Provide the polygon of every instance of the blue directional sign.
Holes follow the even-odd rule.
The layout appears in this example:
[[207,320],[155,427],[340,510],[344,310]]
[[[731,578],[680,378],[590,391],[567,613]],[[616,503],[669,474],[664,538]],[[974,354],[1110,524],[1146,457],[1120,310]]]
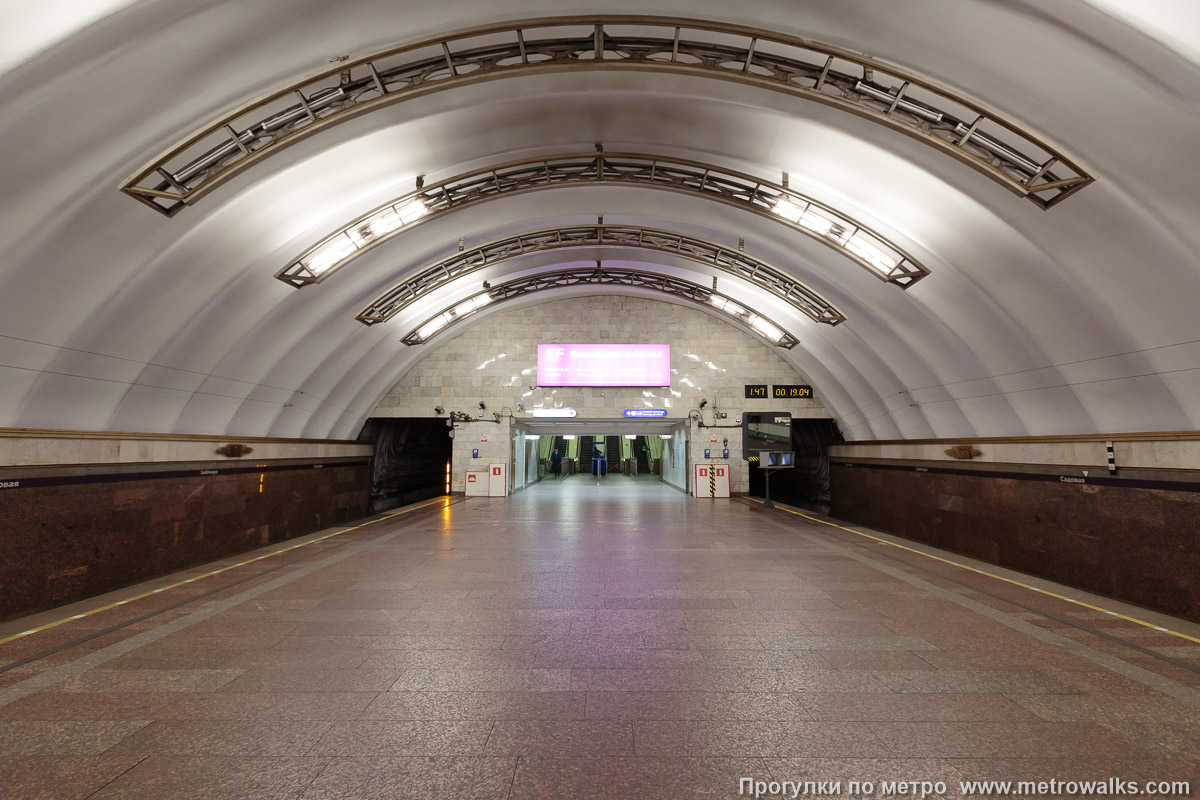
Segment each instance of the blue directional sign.
[[624,409],[624,416],[627,418],[656,418],[667,417],[667,409],[646,408],[640,409]]
[[729,457],[729,453],[728,449],[724,449],[723,452],[723,458],[728,459]]
[[706,459],[711,458],[709,449],[705,449],[705,454],[704,456]]
[[474,458],[478,458],[479,456],[479,450],[477,449],[473,449],[472,453],[472,457]]

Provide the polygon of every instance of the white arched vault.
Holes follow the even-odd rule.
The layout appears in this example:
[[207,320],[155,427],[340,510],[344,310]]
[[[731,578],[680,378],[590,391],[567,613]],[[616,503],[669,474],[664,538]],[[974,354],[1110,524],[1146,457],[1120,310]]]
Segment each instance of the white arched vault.
[[[0,426],[352,437],[378,399],[418,355],[398,341],[421,318],[478,289],[476,281],[445,287],[407,317],[368,329],[353,317],[388,285],[468,244],[555,225],[605,221],[675,229],[751,253],[803,280],[843,310],[846,323],[821,327],[743,286],[738,291],[802,341],[784,356],[811,380],[851,438],[998,435],[1196,428],[1200,411],[1200,329],[1193,301],[1200,292],[1200,233],[1191,221],[1200,193],[1192,164],[1200,67],[1081,0],[1057,5],[1052,16],[1024,2],[910,0],[891,12],[872,2],[755,0],[739,7],[738,22],[816,40],[894,63],[976,98],[1060,145],[1094,172],[1097,182],[1045,212],[919,141],[838,110],[766,90],[697,76],[592,72],[508,78],[410,100],[326,130],[251,168],[173,219],[165,219],[117,192],[117,184],[150,156],[214,117],[346,54],[354,55],[488,21],[565,13],[561,3],[457,4],[352,0],[334,6],[301,0],[202,8],[177,0],[142,0],[83,15],[59,29],[32,10],[13,30],[30,32],[0,76],[0,140],[4,147],[0,258]],[[500,200],[433,219],[369,252],[321,284],[296,291],[272,275],[331,229],[427,181],[508,159],[589,149],[594,143],[715,163],[791,185],[895,239],[927,265],[931,274],[906,292],[883,283],[835,252],[768,219],[697,198],[622,187],[562,189]],[[593,11],[730,19],[724,4],[694,0],[656,6],[612,1]],[[698,269],[665,259],[618,252],[612,257],[658,270]],[[529,257],[498,268],[494,278],[567,263]]]

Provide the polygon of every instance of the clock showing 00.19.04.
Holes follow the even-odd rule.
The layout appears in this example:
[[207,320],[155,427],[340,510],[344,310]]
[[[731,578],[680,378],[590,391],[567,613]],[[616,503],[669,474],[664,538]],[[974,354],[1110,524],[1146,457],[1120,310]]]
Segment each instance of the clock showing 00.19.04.
[[745,398],[750,399],[810,399],[814,396],[811,386],[805,385],[773,385],[769,393],[767,384],[746,384],[745,389]]

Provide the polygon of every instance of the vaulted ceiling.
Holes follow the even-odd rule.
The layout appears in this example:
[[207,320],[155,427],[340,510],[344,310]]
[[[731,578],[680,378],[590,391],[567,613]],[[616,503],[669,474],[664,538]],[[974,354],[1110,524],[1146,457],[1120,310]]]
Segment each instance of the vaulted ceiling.
[[[584,9],[575,3],[539,1],[309,0],[198,3],[193,0],[65,1],[7,10],[0,85],[0,426],[351,438],[383,394],[429,347],[400,341],[432,317],[497,284],[601,261],[711,285],[801,340],[779,354],[808,376],[849,439],[1195,429],[1200,426],[1200,173],[1193,154],[1200,137],[1200,29],[1186,4],[1159,18],[1144,3],[1014,0],[795,0],[596,2]],[[533,233],[598,225],[654,231],[700,245],[647,247],[642,239],[582,239],[568,248],[531,247],[426,285],[384,322],[367,326],[357,318],[381,296],[434,265]],[[501,174],[497,166],[609,158],[614,165],[662,163],[625,179]],[[350,240],[298,286],[275,277],[339,236]],[[791,281],[846,317],[837,324],[818,321],[788,294]],[[657,296],[642,285],[547,288],[519,302],[539,302],[586,290]],[[882,253],[921,266],[917,281],[888,281],[874,259]],[[419,218],[365,217],[388,203],[420,196]],[[796,66],[805,59],[828,79],[824,97]],[[527,62],[470,58],[517,45]],[[605,55],[580,55],[597,30]]]

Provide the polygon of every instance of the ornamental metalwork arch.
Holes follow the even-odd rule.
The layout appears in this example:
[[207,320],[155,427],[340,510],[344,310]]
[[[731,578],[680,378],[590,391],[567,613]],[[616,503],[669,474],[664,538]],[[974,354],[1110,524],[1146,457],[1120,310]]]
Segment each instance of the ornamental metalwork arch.
[[499,263],[534,253],[574,249],[631,248],[675,255],[724,271],[770,292],[817,322],[836,326],[847,319],[845,315],[819,293],[782,270],[742,252],[700,239],[665,230],[642,227],[598,224],[545,229],[497,240],[455,254],[405,278],[370,304],[355,318],[367,325],[383,323],[437,289],[474,272]]
[[606,185],[634,186],[697,195],[764,216],[798,231],[841,253],[880,279],[907,289],[931,272],[917,258],[890,239],[840,211],[773,181],[705,162],[650,154],[593,152],[565,154],[520,160],[477,170],[424,186],[374,209],[328,235],[291,260],[275,277],[298,288],[320,282],[359,256],[427,219],[493,199],[554,188]]
[[539,292],[589,286],[620,287],[658,292],[702,306],[737,323],[748,327],[774,345],[790,350],[800,343],[798,339],[752,309],[735,302],[707,287],[684,279],[655,272],[624,268],[608,268],[598,264],[596,268],[581,268],[558,270],[523,277],[490,287],[484,292],[443,310],[429,318],[401,339],[406,346],[425,344],[446,328],[474,315],[487,306],[527,296]]
[[1047,209],[1096,179],[1072,157],[1030,129],[982,103],[909,70],[840,48],[766,30],[712,21],[646,16],[602,16],[590,15],[532,19],[488,25],[440,35],[354,59],[293,82],[210,121],[145,164],[120,185],[121,191],[170,217],[236,175],[295,142],[371,110],[436,91],[507,76],[585,70],[640,70],[714,77],[775,90],[836,107],[888,126],[934,147]]

